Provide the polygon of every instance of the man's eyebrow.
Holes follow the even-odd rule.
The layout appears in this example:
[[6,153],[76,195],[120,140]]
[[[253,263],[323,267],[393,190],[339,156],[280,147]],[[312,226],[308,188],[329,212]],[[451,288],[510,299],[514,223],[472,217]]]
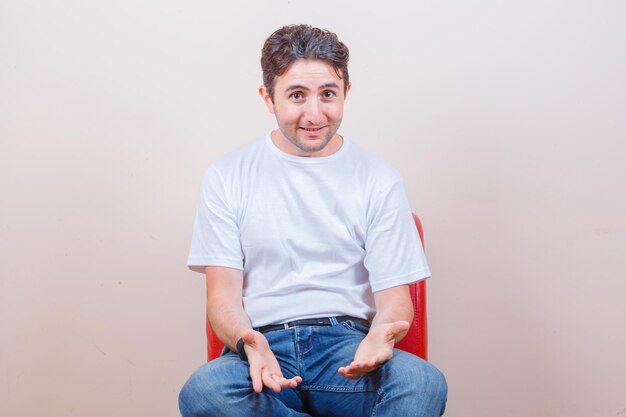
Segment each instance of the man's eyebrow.
[[330,83],[328,83],[321,86],[320,85],[320,90],[322,89],[333,88],[338,89],[340,88],[338,84],[334,82]]
[[284,91],[289,92],[295,90],[309,90],[309,88],[303,85],[291,85]]
[[[303,90],[307,91],[311,90],[307,87],[303,85],[295,84],[297,85],[292,85],[288,87],[287,87],[285,91],[288,92],[296,90]],[[331,88],[339,89],[340,88],[338,84],[333,82],[329,83],[327,83],[320,86],[319,85],[319,90],[321,90]]]

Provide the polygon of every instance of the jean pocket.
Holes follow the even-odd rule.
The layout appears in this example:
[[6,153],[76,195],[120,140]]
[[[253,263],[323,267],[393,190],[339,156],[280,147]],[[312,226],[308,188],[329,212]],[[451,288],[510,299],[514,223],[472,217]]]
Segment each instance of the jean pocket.
[[350,330],[358,332],[366,335],[369,331],[369,327],[357,322],[355,322],[351,320],[345,320],[347,321],[342,321],[340,324],[346,328]]

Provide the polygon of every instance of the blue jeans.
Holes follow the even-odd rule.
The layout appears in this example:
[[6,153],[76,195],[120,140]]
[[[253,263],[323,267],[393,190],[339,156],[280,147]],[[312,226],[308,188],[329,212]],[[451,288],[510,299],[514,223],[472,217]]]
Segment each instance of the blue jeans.
[[366,326],[348,321],[332,326],[298,326],[282,330],[269,331],[265,335],[286,379],[298,375],[304,379],[296,389],[283,389],[279,394],[265,388],[259,395],[253,391],[247,362],[242,361],[236,354],[227,350],[222,356],[204,365],[193,374],[182,389],[178,399],[182,417],[250,417],[315,416],[362,417],[366,416],[389,417],[440,417],[444,412],[447,394],[447,387],[444,376],[433,366],[415,355],[395,349],[393,358],[378,369],[357,380],[346,379],[337,372],[338,368],[352,362],[357,347],[368,331]]

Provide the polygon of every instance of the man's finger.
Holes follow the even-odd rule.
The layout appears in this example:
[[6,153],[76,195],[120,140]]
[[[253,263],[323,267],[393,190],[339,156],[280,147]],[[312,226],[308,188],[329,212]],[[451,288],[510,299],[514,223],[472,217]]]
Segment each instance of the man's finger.
[[355,380],[359,378],[363,375],[363,373],[350,371],[340,371],[340,374],[345,377],[349,379]]
[[288,379],[281,376],[273,375],[273,378],[276,383],[282,388],[294,388],[298,385],[294,379]]
[[253,389],[256,393],[260,393],[262,391],[263,387],[263,383],[261,375],[261,369],[255,366],[250,365],[250,374],[252,381]]
[[293,388],[297,387],[297,386],[302,380],[302,378],[298,376],[296,376],[288,380],[290,383],[290,387]]
[[359,368],[356,367],[352,365],[350,365],[346,367],[339,368],[339,373],[346,377],[350,378],[351,379],[355,379],[362,374],[362,373]]
[[262,372],[262,376],[263,384],[264,385],[269,388],[275,392],[280,392],[281,390],[281,386],[275,379],[277,376],[270,371],[266,369],[265,368]]

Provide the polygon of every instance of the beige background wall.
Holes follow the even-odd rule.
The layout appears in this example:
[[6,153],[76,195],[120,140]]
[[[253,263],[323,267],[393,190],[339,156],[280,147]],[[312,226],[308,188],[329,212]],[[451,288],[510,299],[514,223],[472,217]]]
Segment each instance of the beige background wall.
[[204,282],[184,267],[201,173],[212,160],[274,126],[255,91],[260,82],[259,51],[265,36],[284,23],[307,22],[335,30],[350,47],[352,88],[342,132],[392,162],[405,176],[410,200],[425,222],[428,255],[435,277],[429,283],[431,359],[446,373],[450,384],[449,417],[585,417],[626,415],[626,258],[626,144],[626,57],[626,4],[621,1],[466,1],[368,2],[135,0],[75,1],[0,0],[0,416],[175,417],[177,393],[187,376],[204,361]]

